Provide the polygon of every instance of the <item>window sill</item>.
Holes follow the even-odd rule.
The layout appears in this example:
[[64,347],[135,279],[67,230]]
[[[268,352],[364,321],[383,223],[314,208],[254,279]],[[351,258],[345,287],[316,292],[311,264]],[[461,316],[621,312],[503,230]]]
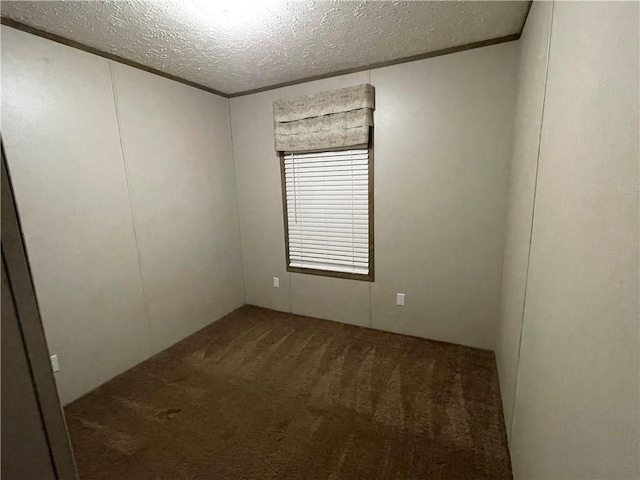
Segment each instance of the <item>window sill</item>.
[[306,268],[296,267],[287,266],[287,271],[291,273],[307,274],[312,275],[330,277],[346,279],[363,281],[374,282],[374,275],[372,271],[368,274],[358,274],[343,272],[339,272],[324,270]]

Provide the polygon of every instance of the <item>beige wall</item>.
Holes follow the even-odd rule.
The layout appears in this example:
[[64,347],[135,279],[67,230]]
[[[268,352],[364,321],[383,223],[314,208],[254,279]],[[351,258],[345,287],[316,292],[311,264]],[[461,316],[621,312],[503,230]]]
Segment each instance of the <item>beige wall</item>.
[[639,11],[637,3],[555,2],[553,13],[547,84],[543,120],[530,263],[511,444],[515,476],[519,479],[632,479],[640,476],[639,455],[639,240],[638,182],[639,178],[639,47],[638,43]]
[[[50,352],[58,354],[61,368],[56,377],[63,404],[72,400],[242,304],[244,299],[227,101],[210,94],[116,64],[99,57],[2,26],[2,132]],[[116,111],[111,68],[116,79],[118,107]]]
[[[493,349],[498,309],[505,213],[515,91],[516,43],[508,43],[426,60],[322,80],[232,99],[230,100],[247,303],[418,336]],[[273,147],[272,100],[367,82],[376,86],[375,139],[375,201],[376,283],[286,273],[279,163]],[[395,292],[407,293],[406,307],[395,306]],[[281,277],[281,289],[272,288],[273,276]]]
[[[375,186],[376,281],[372,286],[372,326],[380,329],[485,348],[494,348],[495,327],[498,308],[508,176],[514,106],[517,43],[508,43],[371,71],[371,82],[376,87]],[[406,292],[406,307],[395,306],[395,292]]]
[[144,291],[149,311],[151,339],[155,351],[160,351],[244,304],[241,251],[227,99],[120,64],[111,62],[124,156],[134,216]]
[[56,376],[62,402],[67,402],[148,357],[151,353],[130,208],[119,138],[108,62],[104,59],[2,26],[2,133],[41,312],[50,350],[59,356],[61,370]]
[[522,326],[525,289],[528,268],[534,195],[547,68],[547,63],[552,6],[552,2],[533,2],[519,45],[520,50],[517,87],[518,92],[514,126],[513,153],[511,162],[502,277],[498,331],[496,337],[496,353],[507,434],[511,434],[511,429],[520,341]]

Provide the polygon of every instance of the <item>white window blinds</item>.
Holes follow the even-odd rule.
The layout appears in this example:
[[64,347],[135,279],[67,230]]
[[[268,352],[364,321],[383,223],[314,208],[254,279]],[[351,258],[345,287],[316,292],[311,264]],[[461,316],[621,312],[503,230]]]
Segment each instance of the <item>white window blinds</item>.
[[369,259],[369,162],[368,148],[316,153],[284,153],[284,160],[289,266],[335,272],[368,275],[370,270]]

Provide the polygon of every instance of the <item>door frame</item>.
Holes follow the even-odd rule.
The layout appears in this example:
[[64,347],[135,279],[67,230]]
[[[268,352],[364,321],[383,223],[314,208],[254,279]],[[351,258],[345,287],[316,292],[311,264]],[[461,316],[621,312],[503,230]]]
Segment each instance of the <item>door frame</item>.
[[5,155],[4,145],[0,138],[0,148],[2,164],[1,179],[1,246],[2,260],[6,267],[6,271],[30,370],[48,446],[57,478],[61,480],[78,480],[77,472],[71,444],[50,361],[49,354],[36,296],[29,263],[21,228],[20,221]]

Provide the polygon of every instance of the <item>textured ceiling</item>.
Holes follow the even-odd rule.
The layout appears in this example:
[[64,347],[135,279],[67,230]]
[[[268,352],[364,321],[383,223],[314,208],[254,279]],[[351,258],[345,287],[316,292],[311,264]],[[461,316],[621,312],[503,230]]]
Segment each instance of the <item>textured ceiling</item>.
[[403,1],[374,1],[176,0],[142,1],[121,0],[117,1],[4,1],[0,5],[2,16],[225,93],[230,94],[410,56],[513,34],[520,33],[529,2]]

